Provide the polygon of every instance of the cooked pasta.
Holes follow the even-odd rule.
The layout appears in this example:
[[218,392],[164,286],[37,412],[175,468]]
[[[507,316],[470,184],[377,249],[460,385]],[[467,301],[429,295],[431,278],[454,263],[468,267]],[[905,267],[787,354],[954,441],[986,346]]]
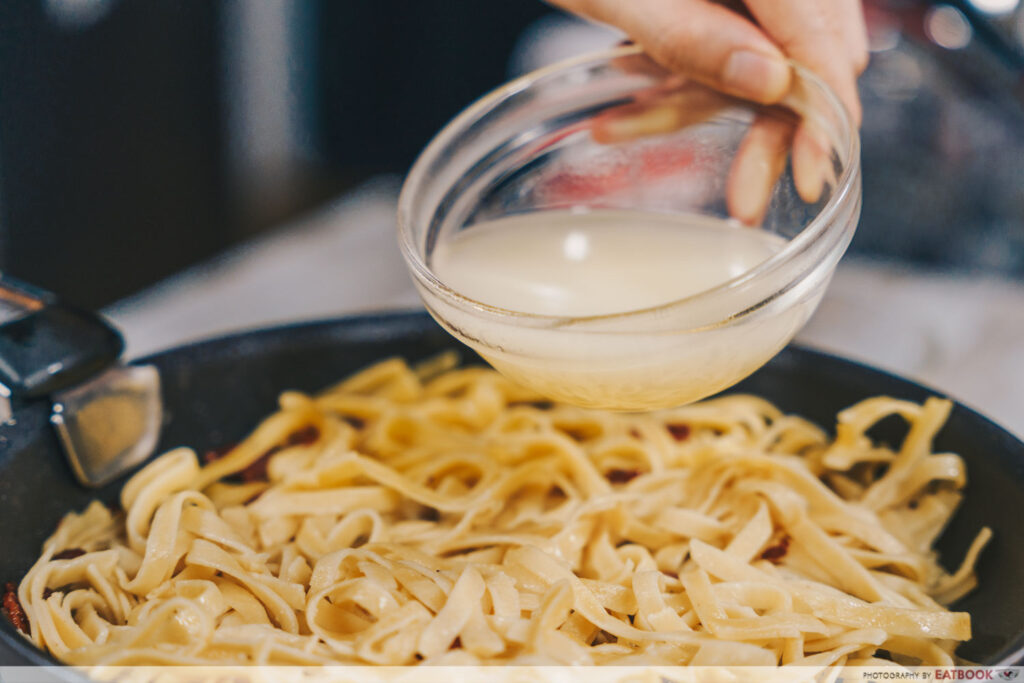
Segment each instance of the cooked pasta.
[[[990,533],[983,528],[959,570],[948,574],[930,547],[957,506],[966,474],[960,456],[932,451],[932,440],[951,408],[948,401],[932,398],[921,405],[883,397],[868,399],[838,414],[836,437],[753,396],[729,396],[654,414],[613,414],[548,403],[486,368],[455,368],[452,356],[416,368],[394,358],[364,370],[315,397],[289,391],[280,397],[280,409],[225,455],[205,463],[189,448],[174,449],[151,462],[124,486],[116,512],[97,502],[65,517],[18,588],[33,643],[65,662],[80,665],[247,664],[451,664],[868,665],[881,659],[940,666],[954,663],[954,648],[971,635],[970,615],[943,607],[975,586],[973,566]],[[890,414],[902,417],[910,428],[898,451],[872,442],[866,430]]]

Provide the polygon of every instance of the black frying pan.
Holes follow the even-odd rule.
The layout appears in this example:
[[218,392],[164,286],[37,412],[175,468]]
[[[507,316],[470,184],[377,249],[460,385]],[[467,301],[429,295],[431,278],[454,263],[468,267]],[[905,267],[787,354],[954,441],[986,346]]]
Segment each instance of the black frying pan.
[[[443,331],[424,313],[362,316],[251,332],[177,348],[146,359],[160,370],[166,421],[158,452],[185,444],[200,452],[238,441],[275,407],[278,393],[289,388],[313,392],[375,361],[395,355],[416,361],[450,348],[459,348],[468,363],[479,359]],[[956,606],[972,613],[975,638],[959,650],[961,655],[978,663],[1014,663],[1020,661],[1024,644],[1024,535],[1018,506],[1024,501],[1024,445],[1007,432],[966,407],[957,404],[935,447],[959,453],[966,458],[969,479],[964,505],[940,541],[939,550],[950,563],[958,563],[980,526],[990,525],[996,533],[979,566],[980,587]],[[108,502],[116,501],[123,479],[98,490],[85,490],[74,480],[48,422],[49,404],[26,404],[15,411],[16,425],[0,427],[0,581],[18,581],[36,557],[42,543],[66,511],[83,508],[94,496]],[[919,401],[938,392],[854,363],[798,347],[789,347],[762,369],[732,390],[755,393],[827,427],[833,424],[836,412],[866,397],[883,394]],[[54,664],[54,660],[21,638],[5,620],[0,620],[0,665]],[[877,426],[875,436],[894,443],[902,437],[901,426],[894,421]]]

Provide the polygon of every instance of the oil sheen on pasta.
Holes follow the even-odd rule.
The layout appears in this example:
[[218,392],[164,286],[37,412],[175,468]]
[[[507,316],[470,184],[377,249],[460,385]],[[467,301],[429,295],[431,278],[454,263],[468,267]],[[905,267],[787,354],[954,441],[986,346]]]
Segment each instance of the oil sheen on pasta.
[[[604,210],[584,212],[552,211],[508,217],[476,225],[437,245],[431,259],[431,268],[442,282],[469,299],[508,311],[571,318],[602,316],[663,306],[716,287],[745,274],[778,252],[787,243],[777,235],[706,217]],[[781,277],[764,277],[759,283],[717,293],[712,300],[671,305],[638,321],[637,316],[538,326],[520,318],[500,321],[438,301],[428,302],[436,318],[504,373],[555,398],[586,406],[615,409],[648,409],[677,405],[705,397],[743,378],[775,354],[806,319],[818,298],[791,296],[792,306],[775,306],[770,314],[723,326],[722,321],[775,293]]]

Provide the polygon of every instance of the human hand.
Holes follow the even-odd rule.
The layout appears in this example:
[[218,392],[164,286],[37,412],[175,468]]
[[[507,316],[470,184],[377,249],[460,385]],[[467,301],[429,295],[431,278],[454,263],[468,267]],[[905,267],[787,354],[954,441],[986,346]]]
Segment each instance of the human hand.
[[[839,97],[857,126],[861,113],[855,80],[867,64],[867,41],[860,0],[747,0],[743,2],[717,3],[701,0],[551,0],[563,8],[622,29],[660,65],[724,93],[763,104],[777,103],[790,92],[794,77],[788,58],[803,64],[824,80]],[[732,168],[728,198],[730,214],[751,225],[761,220],[776,181],[783,170],[791,147],[796,188],[804,201],[816,202],[830,173],[830,145],[812,125],[797,125],[774,117],[760,116],[754,121]],[[653,116],[634,109],[606,119],[607,129],[594,134],[607,142],[676,129],[693,122],[691,113],[678,116]],[[692,105],[693,98],[685,95],[677,99],[679,108]],[[655,106],[662,111],[673,102],[662,98]],[[706,95],[701,94],[702,109],[709,109]]]
[[799,62],[817,74],[836,92],[859,126],[861,111],[855,80],[867,65],[868,55],[865,24],[860,0],[751,0],[724,2],[703,0],[551,0],[555,4],[580,15],[620,28],[660,65],[728,93],[765,104],[777,103],[789,90],[791,74],[787,58]]

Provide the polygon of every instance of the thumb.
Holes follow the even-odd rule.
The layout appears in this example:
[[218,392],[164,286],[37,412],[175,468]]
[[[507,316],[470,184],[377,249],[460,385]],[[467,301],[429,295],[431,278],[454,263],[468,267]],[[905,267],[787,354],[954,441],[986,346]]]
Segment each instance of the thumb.
[[791,70],[784,54],[753,23],[733,11],[705,0],[555,0],[562,7],[623,30],[655,60],[667,68],[714,87],[726,93],[765,104],[778,102],[790,88]]

